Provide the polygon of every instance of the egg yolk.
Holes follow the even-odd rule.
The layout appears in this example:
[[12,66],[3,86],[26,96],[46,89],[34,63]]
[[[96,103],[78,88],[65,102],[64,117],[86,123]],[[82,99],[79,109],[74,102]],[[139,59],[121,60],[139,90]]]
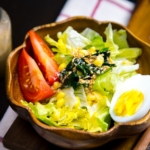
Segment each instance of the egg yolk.
[[144,99],[144,96],[142,92],[138,90],[133,89],[133,90],[128,91],[123,93],[119,98],[114,108],[114,113],[118,116],[130,116],[136,113],[137,111],[140,107]]

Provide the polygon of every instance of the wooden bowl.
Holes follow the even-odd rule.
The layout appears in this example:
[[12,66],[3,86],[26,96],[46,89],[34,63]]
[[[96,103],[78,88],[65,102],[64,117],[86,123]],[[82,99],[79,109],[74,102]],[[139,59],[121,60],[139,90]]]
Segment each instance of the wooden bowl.
[[[26,46],[25,42],[11,52],[8,58],[7,65],[7,75],[6,80],[7,94],[9,101],[10,105],[13,110],[17,112],[19,116],[30,122],[39,135],[48,141],[58,146],[69,149],[91,149],[102,145],[112,140],[116,139],[129,137],[139,133],[145,130],[150,124],[150,112],[143,118],[137,121],[128,123],[120,123],[110,128],[107,132],[97,133],[92,133],[84,131],[78,130],[59,128],[51,126],[46,125],[42,123],[37,119],[35,117],[31,111],[27,108],[21,104],[20,100],[22,99],[22,94],[18,83],[17,64],[19,53],[21,52],[22,48]],[[89,27],[100,33],[104,37],[104,31],[108,24],[108,23],[112,24],[113,29],[125,29],[127,32],[127,36],[130,47],[138,47],[142,48],[142,54],[137,61],[141,68],[137,71],[142,74],[150,74],[150,49],[149,45],[145,43],[131,33],[128,29],[121,25],[117,23],[111,22],[100,22],[91,18],[85,17],[79,16],[81,17],[73,17],[68,19],[64,21],[39,26],[32,29],[43,38],[48,33],[52,38],[56,38],[56,33],[59,31],[64,31],[68,26],[72,26],[76,31],[81,31],[87,27]],[[26,35],[24,40],[28,40],[28,35]]]

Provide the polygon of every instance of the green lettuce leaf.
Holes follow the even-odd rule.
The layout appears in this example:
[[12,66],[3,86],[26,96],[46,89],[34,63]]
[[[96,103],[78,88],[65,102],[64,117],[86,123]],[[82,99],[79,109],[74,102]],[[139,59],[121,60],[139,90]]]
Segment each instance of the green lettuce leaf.
[[70,54],[70,51],[67,47],[66,43],[67,35],[65,34],[61,37],[63,38],[58,39],[58,42],[53,39],[48,35],[44,36],[46,37],[44,38],[47,43],[51,46],[55,46],[53,47],[52,47],[52,51],[55,52],[56,52],[67,55]]
[[82,85],[78,86],[74,91],[75,96],[76,96],[80,98],[80,107],[84,107],[83,106],[87,107],[88,103],[87,102],[87,98],[85,92],[85,91]]
[[108,112],[109,108],[106,106],[105,108],[104,106],[102,107],[97,103],[95,108],[96,108],[92,115],[91,116],[86,108],[79,107],[75,107],[69,108],[67,105],[58,109],[55,105],[55,101],[51,102],[51,101],[46,104],[42,104],[38,102],[34,103],[23,101],[22,100],[22,104],[27,107],[30,108],[36,117],[38,119],[42,122],[48,125],[53,126],[65,128],[81,129],[86,131],[93,132],[100,132],[107,131],[110,125],[109,119],[110,121],[109,110]]
[[65,93],[65,98],[66,102],[65,100],[65,106],[69,107],[71,110],[76,102],[76,97],[74,93],[74,89],[71,87],[68,88],[61,89],[63,90],[61,91]]
[[142,49],[140,48],[123,48],[122,50],[121,48],[116,56],[116,58],[123,58],[132,59],[136,59],[141,55],[142,51]]
[[114,86],[112,80],[112,78],[114,78],[111,70],[109,70],[104,73],[98,76],[97,77],[94,82],[93,86],[93,90],[96,91],[100,92],[102,95],[107,95],[105,96],[112,95],[114,92]]
[[114,29],[116,30],[113,30],[113,37],[114,43],[118,45],[119,47],[119,49],[126,48],[130,47],[129,46],[127,40],[127,35],[126,30],[122,29],[118,30]]
[[66,63],[64,64],[68,65],[70,61],[71,61],[73,57],[71,55],[67,55],[60,53],[58,53],[54,55],[54,60],[59,64]]
[[102,37],[100,36],[97,36],[93,37],[93,38],[90,44],[84,47],[86,49],[91,49],[89,48],[94,47],[97,49],[95,50],[100,50],[100,51],[105,48],[105,44]]
[[50,44],[50,46],[54,46],[56,47],[51,49],[55,52],[57,52],[68,55],[69,54],[73,54],[77,47],[78,48],[82,48],[91,43],[91,41],[83,36],[75,30],[70,26],[63,32],[64,33],[60,32],[57,34],[58,38],[58,42],[57,42],[54,40],[48,35],[45,37],[46,42]]
[[91,132],[102,132],[107,131],[110,125],[111,118],[109,114],[109,108],[107,107],[102,107],[96,111],[95,112],[92,116],[91,118],[88,114],[84,114],[86,115],[82,118],[79,118],[75,120],[70,123],[70,126],[74,126],[76,129],[80,129],[85,130]]
[[114,57],[118,54],[118,48],[119,48],[117,44],[115,44],[113,38],[113,34],[112,25],[109,23],[104,32],[106,36],[105,48],[106,47],[108,47],[111,53],[111,57],[113,58]]
[[99,33],[89,28],[84,29],[81,33],[81,35],[85,37],[91,41],[94,37],[99,36]]

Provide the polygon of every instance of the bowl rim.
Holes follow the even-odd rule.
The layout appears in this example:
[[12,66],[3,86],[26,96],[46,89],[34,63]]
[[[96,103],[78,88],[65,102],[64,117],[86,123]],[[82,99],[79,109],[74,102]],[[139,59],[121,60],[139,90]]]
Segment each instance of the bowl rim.
[[[141,119],[133,122],[122,123],[118,123],[104,132],[90,132],[82,130],[73,129],[69,128],[60,128],[52,126],[47,125],[39,121],[34,115],[31,110],[14,100],[10,94],[9,88],[11,84],[11,81],[13,77],[11,73],[10,62],[9,60],[13,57],[12,56],[23,48],[26,47],[25,41],[28,37],[28,34],[26,34],[23,43],[12,51],[9,55],[7,60],[7,64],[6,69],[7,69],[6,80],[7,78],[6,85],[7,85],[6,92],[9,102],[13,109],[14,109],[13,106],[17,106],[19,108],[24,109],[28,113],[31,120],[30,121],[34,122],[37,126],[42,127],[42,128],[50,131],[55,130],[59,131],[66,130],[73,132],[79,133],[83,133],[87,135],[96,136],[110,135],[111,133],[116,131],[119,127],[124,126],[130,126],[139,125],[142,123],[146,123],[149,119],[150,121],[150,110],[147,115]],[[106,24],[110,23],[119,25],[120,27],[124,29],[135,38],[140,42],[141,42],[147,46],[150,47],[150,45],[144,41],[139,38],[135,35],[126,27],[118,23],[111,21],[99,21],[95,19],[89,17],[81,16],[74,16],[76,17],[71,17],[67,19],[57,22],[50,23],[34,27],[33,30],[36,31],[38,30],[46,27],[47,28],[52,26],[56,26],[74,20],[82,19],[83,20],[91,20],[95,22],[100,25],[101,24]]]

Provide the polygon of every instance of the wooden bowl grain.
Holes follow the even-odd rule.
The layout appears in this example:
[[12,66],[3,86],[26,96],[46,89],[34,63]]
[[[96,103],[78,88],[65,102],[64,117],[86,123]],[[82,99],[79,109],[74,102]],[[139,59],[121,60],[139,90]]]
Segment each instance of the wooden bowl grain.
[[[12,51],[9,56],[7,62],[6,84],[7,94],[9,101],[10,105],[13,110],[17,112],[19,116],[30,122],[38,134],[48,141],[58,146],[69,149],[91,149],[102,145],[112,140],[122,138],[126,138],[132,136],[141,132],[145,130],[150,124],[150,111],[146,116],[139,120],[134,122],[126,123],[120,123],[110,128],[107,132],[97,133],[92,133],[84,131],[69,129],[59,128],[51,126],[46,125],[37,120],[31,111],[27,108],[21,104],[20,100],[23,98],[18,82],[17,65],[18,57],[23,47],[27,47],[25,41],[29,38],[26,34],[24,43]],[[81,31],[87,27],[91,28],[98,32],[105,38],[104,31],[108,24],[108,23],[112,24],[113,29],[125,29],[127,32],[127,38],[130,46],[134,47],[138,47],[142,48],[142,54],[137,60],[140,66],[138,72],[142,74],[150,74],[150,46],[142,41],[134,35],[125,27],[117,23],[113,22],[100,22],[91,18],[80,16],[76,16],[78,17],[73,17],[63,21],[44,25],[33,28],[33,30],[43,38],[48,33],[52,38],[56,38],[57,31],[64,31],[68,26],[72,26],[76,31]]]

